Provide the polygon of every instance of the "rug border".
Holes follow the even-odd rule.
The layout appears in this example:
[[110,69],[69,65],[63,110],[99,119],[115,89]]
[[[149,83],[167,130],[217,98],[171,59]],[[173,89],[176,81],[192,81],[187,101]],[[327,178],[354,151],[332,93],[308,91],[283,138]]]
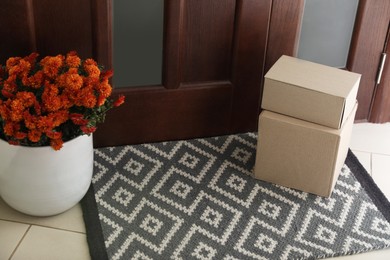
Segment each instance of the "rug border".
[[349,167],[351,171],[370,197],[375,205],[383,215],[386,220],[390,223],[390,203],[384,194],[374,181],[370,174],[366,170],[351,150],[349,149],[345,164]]
[[[91,184],[86,194],[80,203],[82,209],[84,222],[89,224],[85,224],[86,230],[86,236],[91,259],[108,260],[108,255],[106,250],[102,228],[100,222],[99,215],[95,198],[93,185]],[[389,201],[360,162],[350,149],[349,150],[345,162],[345,164],[349,167],[351,171],[362,186],[375,205],[390,224],[390,203]]]
[[108,255],[106,250],[102,228],[100,222],[99,215],[95,198],[93,185],[92,182],[86,194],[80,203],[81,205],[86,231],[86,237],[90,255],[91,259],[96,260],[108,260]]

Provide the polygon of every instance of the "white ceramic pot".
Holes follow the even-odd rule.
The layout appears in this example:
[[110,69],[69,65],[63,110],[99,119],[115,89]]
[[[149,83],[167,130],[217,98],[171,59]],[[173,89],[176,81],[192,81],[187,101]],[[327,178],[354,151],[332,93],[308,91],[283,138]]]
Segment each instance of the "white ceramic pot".
[[93,143],[92,136],[83,135],[67,142],[63,146],[59,151],[55,151],[50,146],[44,147],[33,147],[17,146],[11,145],[0,139],[0,194],[3,200],[14,209],[27,214],[35,216],[47,216],[59,214],[71,208],[79,202],[86,193],[90,185],[93,171]]

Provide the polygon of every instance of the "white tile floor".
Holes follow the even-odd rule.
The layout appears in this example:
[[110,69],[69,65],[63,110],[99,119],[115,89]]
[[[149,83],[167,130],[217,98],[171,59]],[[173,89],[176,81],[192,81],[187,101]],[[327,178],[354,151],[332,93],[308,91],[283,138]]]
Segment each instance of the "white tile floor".
[[[82,260],[90,259],[86,239],[84,223],[83,222],[81,209],[79,205],[64,213],[53,217],[41,218],[31,217],[17,212],[10,208],[0,199],[0,260],[6,259],[19,260],[63,259]],[[374,124],[363,123],[354,125],[351,143],[351,148],[388,198],[390,199],[390,123],[386,124]],[[339,259],[390,259],[390,249],[356,255],[337,258]]]

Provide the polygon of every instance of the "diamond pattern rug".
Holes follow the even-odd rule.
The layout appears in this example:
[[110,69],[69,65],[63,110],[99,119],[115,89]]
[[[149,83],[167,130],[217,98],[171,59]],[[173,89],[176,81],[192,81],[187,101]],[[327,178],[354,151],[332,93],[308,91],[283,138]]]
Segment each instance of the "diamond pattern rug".
[[92,185],[82,203],[91,257],[95,259],[289,259],[314,259],[351,254],[390,247],[390,205],[353,154],[350,151],[331,198],[325,198],[253,179],[251,176],[255,160],[257,136],[253,133],[211,138],[95,149],[95,161]]

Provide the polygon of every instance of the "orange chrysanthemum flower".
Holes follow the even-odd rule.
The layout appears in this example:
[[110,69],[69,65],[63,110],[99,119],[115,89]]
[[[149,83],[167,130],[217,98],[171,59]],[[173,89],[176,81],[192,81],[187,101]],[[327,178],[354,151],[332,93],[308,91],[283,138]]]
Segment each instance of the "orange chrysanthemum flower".
[[100,69],[95,65],[84,65],[84,68],[87,73],[89,77],[97,79],[100,77]]
[[28,83],[27,85],[31,87],[36,89],[41,87],[43,85],[44,79],[44,75],[43,71],[38,71],[33,75],[28,78]]
[[27,137],[27,134],[23,132],[17,131],[14,135],[15,138],[19,140],[23,139]]
[[1,93],[5,98],[13,98],[14,96],[15,95],[11,92],[5,89],[3,89],[2,88]]
[[76,68],[81,65],[81,60],[77,55],[77,53],[73,51],[74,52],[69,52],[66,57],[65,61],[66,65],[72,68]]
[[27,75],[29,72],[31,68],[31,64],[28,62],[22,59],[17,62],[19,63],[15,65],[11,67],[10,67],[8,71],[9,75],[18,75],[22,77]]
[[45,134],[51,139],[58,139],[62,138],[62,134],[63,133],[54,131],[50,131]]
[[79,75],[76,73],[70,73],[65,76],[65,86],[73,91],[75,91],[81,88],[83,84],[83,78]]
[[18,124],[11,121],[7,121],[9,122],[6,122],[3,129],[5,134],[11,136],[13,136],[15,132],[19,130],[20,128],[20,126]]
[[6,91],[11,94],[15,92],[16,92],[17,88],[17,83],[16,85],[17,79],[16,75],[10,75],[8,79],[4,81],[3,86],[3,90]]
[[36,63],[36,60],[39,55],[38,53],[31,53],[30,55],[25,57],[24,60],[28,62],[32,65]]
[[62,148],[63,144],[64,143],[62,139],[51,139],[50,143],[51,147],[55,150],[60,150]]
[[68,120],[69,118],[69,112],[66,110],[61,110],[50,114],[49,117],[52,123],[52,128],[54,128],[62,124]]
[[22,103],[25,108],[32,107],[36,102],[36,98],[34,94],[30,92],[24,91],[20,92],[19,91],[16,95],[16,98]]
[[19,122],[23,120],[23,113],[25,109],[24,105],[23,104],[20,100],[16,99],[12,101],[10,107],[11,108],[10,113],[10,119],[15,122]]
[[33,130],[37,128],[37,119],[38,117],[32,115],[27,111],[25,111],[23,115],[24,119],[24,123],[27,128],[31,130]]
[[86,107],[87,108],[91,108],[95,107],[96,103],[97,105],[97,100],[96,96],[90,93],[87,93],[89,94],[83,96],[82,103],[82,105]]
[[97,104],[96,105],[100,107],[101,106],[105,104],[106,99],[107,98],[101,95],[99,96],[98,96],[97,100]]
[[43,107],[46,111],[51,112],[53,112],[59,110],[61,107],[61,100],[59,96],[58,95],[59,91],[57,87],[57,86],[47,83],[45,85],[44,93],[43,91],[42,98]]
[[3,120],[7,121],[9,118],[9,113],[7,105],[5,104],[4,103],[1,99],[0,101],[0,116]]
[[55,150],[59,150],[65,142],[76,136],[95,132],[97,124],[103,121],[108,110],[121,104],[125,101],[123,95],[114,101],[109,98],[112,92],[112,88],[108,80],[113,74],[112,70],[102,71],[96,62],[92,58],[82,61],[76,52],[72,51],[66,55],[48,56],[38,61],[38,53],[33,53],[23,58],[19,57],[12,57],[8,59],[5,66],[0,66],[0,137],[12,144],[29,145],[34,146],[51,145]]
[[84,65],[93,65],[97,66],[96,60],[95,62],[93,59],[87,59],[84,61]]
[[16,66],[21,59],[21,57],[13,57],[9,58],[6,62],[6,70],[9,71],[12,67]]
[[63,63],[63,59],[64,59],[62,55],[58,55],[54,57],[52,57],[48,56],[41,60],[40,64],[43,66],[43,73],[50,78],[54,78],[58,74],[59,70]]
[[42,134],[40,131],[36,130],[30,130],[28,133],[28,138],[30,141],[35,143],[40,141]]
[[104,81],[97,85],[96,88],[96,89],[101,96],[108,97],[110,96],[112,92],[112,88],[110,84],[109,85],[108,80],[104,80]]

